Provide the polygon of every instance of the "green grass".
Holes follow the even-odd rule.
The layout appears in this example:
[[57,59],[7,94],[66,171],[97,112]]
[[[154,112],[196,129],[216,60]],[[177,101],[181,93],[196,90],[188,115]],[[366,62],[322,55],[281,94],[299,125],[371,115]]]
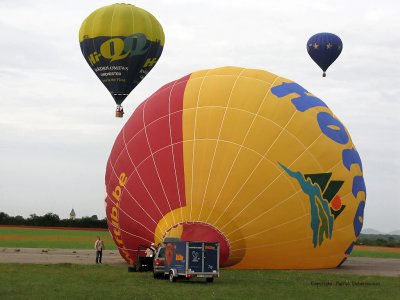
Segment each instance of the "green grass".
[[0,247],[38,248],[59,249],[93,249],[95,241],[98,235],[104,240],[106,249],[113,250],[117,249],[117,248],[108,231],[75,230],[49,229],[34,228],[0,227]]
[[[221,277],[211,284],[207,284],[202,280],[179,281],[175,284],[165,280],[154,280],[151,273],[127,273],[127,267],[100,265],[83,265],[65,264],[47,265],[25,264],[0,264],[0,299],[167,299],[283,299],[395,299],[399,289],[399,278],[393,277],[362,276],[312,272],[290,271],[273,271],[269,270],[255,271],[221,270]],[[104,240],[108,249],[116,249],[115,245],[107,231],[96,231],[18,228],[8,228],[0,227],[0,247],[40,248],[93,249],[94,241],[99,234]],[[355,257],[400,258],[400,254],[396,252],[369,250],[354,250],[350,256]],[[18,239],[6,240],[11,236],[17,236]]]
[[99,265],[94,266],[66,264],[52,265],[18,264],[0,264],[0,294],[2,299],[175,299],[311,299],[394,299],[398,294],[399,283],[398,278],[366,276],[356,276],[310,272],[282,271],[252,271],[222,270],[219,278],[212,283],[205,283],[205,280],[178,280],[175,284],[165,280],[154,280],[151,273],[128,273],[126,267]]
[[372,250],[353,250],[351,253],[351,257],[362,257],[381,258],[391,258],[400,259],[400,251],[396,252],[388,251],[380,251],[374,250],[370,249]]

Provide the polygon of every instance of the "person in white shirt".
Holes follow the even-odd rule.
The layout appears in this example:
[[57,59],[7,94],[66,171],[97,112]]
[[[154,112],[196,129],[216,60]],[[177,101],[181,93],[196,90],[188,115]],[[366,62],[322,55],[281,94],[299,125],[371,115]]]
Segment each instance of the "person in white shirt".
[[105,247],[104,248],[104,243],[98,235],[96,242],[95,241],[96,257],[96,264],[99,263],[101,264],[102,262],[102,251]]
[[147,258],[148,257],[153,257],[155,255],[156,249],[155,244],[153,243],[151,243],[151,246],[147,248],[145,252]]

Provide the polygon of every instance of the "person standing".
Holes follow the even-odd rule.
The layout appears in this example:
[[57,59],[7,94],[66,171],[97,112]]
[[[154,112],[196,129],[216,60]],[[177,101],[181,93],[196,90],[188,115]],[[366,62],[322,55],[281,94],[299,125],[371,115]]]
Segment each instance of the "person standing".
[[102,252],[105,247],[104,248],[104,243],[98,235],[96,242],[95,241],[96,257],[96,264],[99,263],[101,264],[102,262]]
[[152,243],[151,244],[145,251],[146,257],[153,257],[156,251],[155,245],[156,244]]

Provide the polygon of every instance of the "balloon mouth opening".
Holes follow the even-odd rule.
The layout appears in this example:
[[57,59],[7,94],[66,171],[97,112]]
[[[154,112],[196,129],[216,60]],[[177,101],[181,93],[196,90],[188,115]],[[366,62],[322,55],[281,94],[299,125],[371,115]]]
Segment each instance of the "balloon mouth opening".
[[[220,262],[218,263],[222,266],[226,263],[231,255],[231,247],[229,241],[226,237],[224,233],[217,228],[210,224],[203,222],[182,222],[176,224],[165,231],[163,238],[168,237],[175,237],[179,238],[183,241],[191,241],[214,242],[218,242],[220,246]],[[172,234],[177,228],[180,234]]]
[[326,73],[324,71],[322,77],[326,77]]

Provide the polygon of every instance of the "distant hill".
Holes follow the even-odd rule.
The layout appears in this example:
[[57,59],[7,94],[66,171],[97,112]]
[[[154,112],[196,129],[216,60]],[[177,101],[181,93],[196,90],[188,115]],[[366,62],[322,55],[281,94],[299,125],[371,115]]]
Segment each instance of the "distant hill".
[[370,228],[364,228],[366,229],[362,229],[361,233],[364,234],[383,234],[383,233],[377,230]]
[[364,228],[366,229],[362,229],[361,234],[370,235],[399,235],[400,237],[400,230],[396,230],[386,233],[387,232],[382,232],[378,230],[371,228]]

